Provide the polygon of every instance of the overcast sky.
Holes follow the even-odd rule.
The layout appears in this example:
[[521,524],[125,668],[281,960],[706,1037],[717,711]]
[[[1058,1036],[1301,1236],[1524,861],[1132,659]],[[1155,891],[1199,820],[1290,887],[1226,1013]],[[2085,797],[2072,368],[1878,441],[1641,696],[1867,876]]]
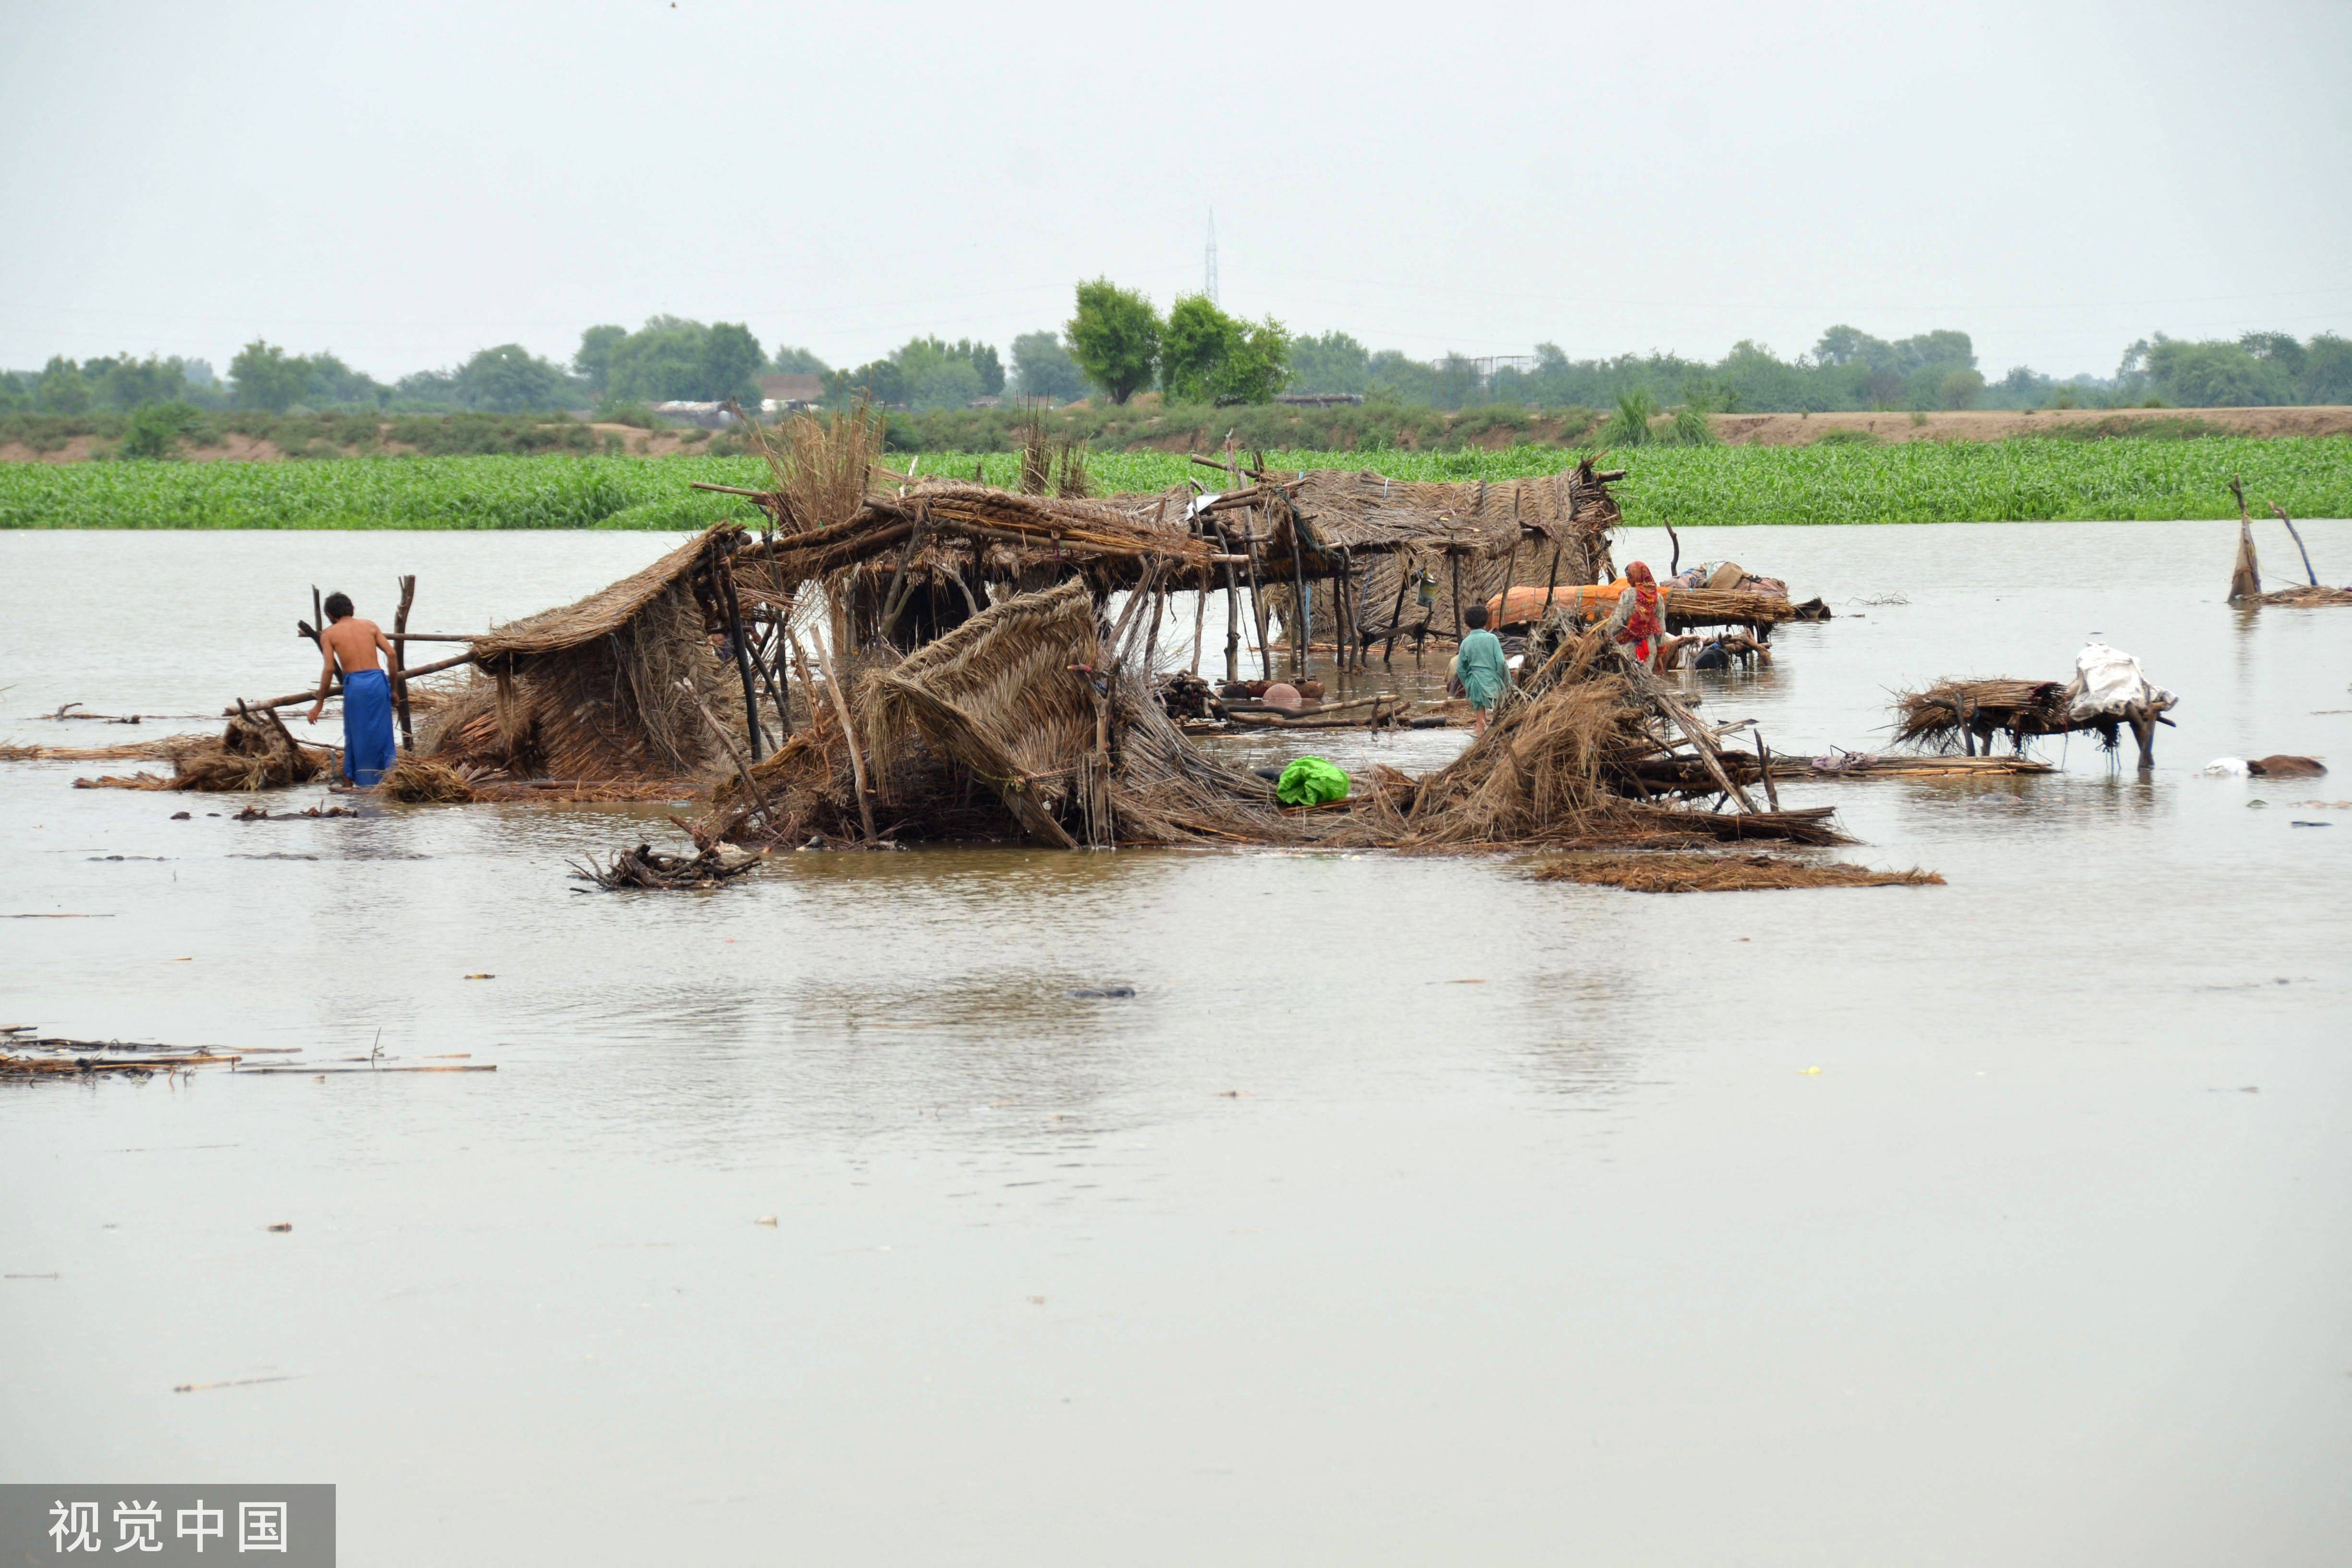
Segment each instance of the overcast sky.
[[996,342],[1066,319],[1074,281],[1103,273],[1167,301],[1197,288],[1213,206],[1225,307],[1425,356],[1521,353],[1549,340],[1576,358],[1658,349],[1713,359],[1743,336],[1794,355],[1839,321],[1889,338],[1944,326],[1972,332],[1983,369],[2108,374],[2133,338],[2352,330],[2352,4],[1874,5],[746,5],[709,0],[234,5],[0,0],[0,366],[130,350],[226,360],[257,334],[301,351],[329,348],[384,380],[509,340],[567,361],[584,325],[667,313],[747,321],[764,344],[803,343],[837,365],[874,358],[917,332]]

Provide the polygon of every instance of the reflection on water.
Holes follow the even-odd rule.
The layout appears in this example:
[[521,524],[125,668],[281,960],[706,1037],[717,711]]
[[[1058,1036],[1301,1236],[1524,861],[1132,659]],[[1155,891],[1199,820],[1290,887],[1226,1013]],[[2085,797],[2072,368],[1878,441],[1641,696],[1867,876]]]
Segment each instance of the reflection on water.
[[[2352,1076],[2343,1064],[2352,816],[2280,807],[2340,788],[2197,776],[2214,754],[2352,753],[2352,613],[2230,611],[2219,603],[2233,532],[2202,524],[1751,531],[1685,547],[1738,557],[1860,613],[1781,631],[1772,668],[1684,678],[1717,719],[1754,716],[1776,752],[1883,746],[1891,692],[1942,675],[2064,675],[2089,636],[2131,649],[2183,700],[2147,780],[2077,740],[2055,777],[1789,785],[1787,804],[1834,803],[1864,862],[1941,869],[1948,887],[1661,898],[1524,879],[1518,857],[923,849],[887,855],[786,854],[730,889],[680,896],[580,892],[567,860],[670,831],[664,806],[363,807],[360,818],[237,824],[171,796],[69,789],[74,764],[0,767],[0,911],[105,917],[0,921],[0,1017],[72,1034],[499,1063],[498,1074],[10,1085],[0,1096],[1,1262],[0,1314],[18,1354],[0,1379],[0,1479],[235,1472],[338,1479],[350,1561],[643,1561],[687,1548],[743,1560],[1892,1561],[2321,1559],[2346,1536],[2352,1412],[2327,1380],[2352,1363]],[[71,700],[184,712],[310,676],[257,582],[366,584],[414,568],[440,626],[479,626],[573,595],[652,558],[659,538],[416,535],[283,539],[0,535],[0,732],[55,741],[30,715]],[[74,574],[123,547],[151,552],[173,592],[144,609],[186,661],[131,668],[75,629]],[[1464,734],[1331,732],[1217,742],[1248,766],[1312,751],[1349,768],[1441,766]],[[1399,658],[1354,689],[1435,691],[1444,659]],[[174,1384],[276,1370],[292,1381],[175,1400]],[[2315,553],[2352,557],[2352,527],[2308,525]]]

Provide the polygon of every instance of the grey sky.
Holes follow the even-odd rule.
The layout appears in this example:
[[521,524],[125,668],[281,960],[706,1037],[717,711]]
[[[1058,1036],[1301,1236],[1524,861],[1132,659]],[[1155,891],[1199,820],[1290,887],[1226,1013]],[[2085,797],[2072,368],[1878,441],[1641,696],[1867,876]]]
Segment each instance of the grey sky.
[[691,0],[552,5],[141,5],[7,0],[0,63],[0,365],[127,350],[226,358],[256,334],[390,378],[511,339],[566,361],[583,325],[661,312],[748,321],[764,343],[803,342],[835,363],[861,362],[920,331],[996,341],[1066,319],[1074,280],[1103,272],[1167,300],[1200,285],[1204,222],[1214,205],[1226,307],[1426,355],[1522,352],[1548,339],[1578,357],[1661,348],[1711,358],[1745,335],[1792,355],[1840,320],[1887,337],[1949,325],[1973,332],[1984,368],[2108,373],[2132,338],[2352,329],[2352,5],[1752,5],[1185,6],[760,5]]

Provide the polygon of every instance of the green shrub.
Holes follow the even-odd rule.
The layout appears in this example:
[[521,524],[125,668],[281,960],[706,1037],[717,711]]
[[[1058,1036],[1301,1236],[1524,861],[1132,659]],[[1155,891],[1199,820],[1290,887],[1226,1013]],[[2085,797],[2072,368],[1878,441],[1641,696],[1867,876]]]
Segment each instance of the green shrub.
[[131,413],[121,448],[121,456],[133,458],[160,459],[173,456],[183,439],[195,427],[200,417],[199,410],[185,403],[176,401],[145,405]]

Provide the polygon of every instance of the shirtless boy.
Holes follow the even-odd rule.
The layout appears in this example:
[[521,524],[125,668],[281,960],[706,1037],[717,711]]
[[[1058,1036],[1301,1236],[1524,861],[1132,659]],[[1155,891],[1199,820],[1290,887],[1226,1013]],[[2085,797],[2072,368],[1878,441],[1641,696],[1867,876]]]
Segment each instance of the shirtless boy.
[[329,595],[322,606],[330,623],[320,637],[324,657],[319,696],[306,717],[309,723],[318,722],[339,670],[342,677],[344,735],[343,771],[352,784],[362,788],[373,786],[393,764],[395,754],[389,680],[378,663],[378,652],[392,656],[392,647],[376,624],[356,616],[349,596],[340,592]]

